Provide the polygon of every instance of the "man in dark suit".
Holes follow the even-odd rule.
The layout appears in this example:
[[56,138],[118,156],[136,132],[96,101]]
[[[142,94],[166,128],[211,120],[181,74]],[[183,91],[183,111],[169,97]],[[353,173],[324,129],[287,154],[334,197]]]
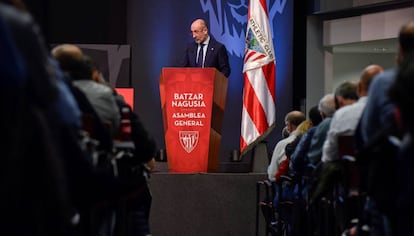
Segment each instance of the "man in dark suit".
[[215,67],[219,71],[225,76],[228,77],[231,71],[226,47],[222,44],[217,41],[212,37],[208,33],[208,28],[205,20],[201,19],[196,19],[191,25],[191,33],[193,37],[195,42],[189,44],[186,49],[185,54],[181,61],[180,60],[179,66],[184,67],[200,67],[204,68],[211,67]]

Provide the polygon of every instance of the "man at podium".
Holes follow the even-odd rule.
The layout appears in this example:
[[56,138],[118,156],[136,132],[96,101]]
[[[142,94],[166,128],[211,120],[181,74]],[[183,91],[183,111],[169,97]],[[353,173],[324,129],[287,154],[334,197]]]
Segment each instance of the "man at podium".
[[212,37],[208,33],[208,28],[205,20],[201,19],[196,19],[191,25],[191,34],[195,42],[189,44],[186,49],[185,54],[180,61],[178,66],[183,67],[200,67],[202,68],[213,67],[222,73],[225,77],[229,76],[231,71],[226,47],[222,44],[217,41]]

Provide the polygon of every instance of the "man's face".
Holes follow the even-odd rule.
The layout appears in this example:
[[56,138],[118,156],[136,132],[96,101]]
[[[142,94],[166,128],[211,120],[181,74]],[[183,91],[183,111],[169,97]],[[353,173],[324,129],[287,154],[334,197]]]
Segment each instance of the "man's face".
[[289,134],[294,131],[293,126],[289,121],[285,120],[285,126]]
[[208,31],[206,27],[202,25],[198,22],[196,20],[191,26],[191,32],[192,36],[195,41],[195,42],[199,44],[203,42],[207,39],[208,35]]

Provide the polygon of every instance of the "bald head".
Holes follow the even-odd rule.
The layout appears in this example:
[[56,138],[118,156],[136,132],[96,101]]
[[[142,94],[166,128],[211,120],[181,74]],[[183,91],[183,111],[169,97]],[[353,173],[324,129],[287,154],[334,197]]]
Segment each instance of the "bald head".
[[84,55],[82,51],[78,46],[71,44],[63,44],[57,46],[52,49],[51,53],[53,57],[57,60],[62,70],[70,75],[71,79],[81,79],[90,78],[92,74],[92,71],[90,63],[88,63],[88,56]]
[[305,114],[300,111],[292,111],[288,113],[287,114],[285,117],[285,123],[288,129],[289,133],[295,130],[299,125],[301,123],[305,120],[306,120],[306,118]]
[[207,25],[205,20],[203,19],[198,19],[194,20],[191,26],[193,27],[193,26],[197,28],[202,28],[206,27],[207,29]]
[[83,58],[83,54],[81,50],[78,46],[71,44],[62,44],[53,48],[51,51],[52,56],[58,60],[63,57],[70,57],[76,60],[82,60]]
[[357,92],[359,97],[366,96],[367,96],[369,88],[370,85],[375,76],[382,72],[383,72],[383,68],[381,66],[373,64],[368,66],[362,71],[360,79],[358,85]]
[[195,42],[199,44],[205,42],[205,41],[208,37],[208,29],[206,21],[202,19],[196,19],[191,25],[191,30],[192,36]]

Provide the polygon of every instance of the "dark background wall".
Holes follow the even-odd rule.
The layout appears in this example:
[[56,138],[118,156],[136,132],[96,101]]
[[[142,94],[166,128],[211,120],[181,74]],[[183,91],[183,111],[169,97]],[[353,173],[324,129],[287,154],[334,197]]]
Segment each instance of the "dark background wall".
[[86,1],[78,0],[63,0],[59,1],[47,0],[23,0],[41,26],[48,43],[60,43],[64,42],[71,43],[75,43],[110,44],[126,44],[126,30],[126,8],[127,0],[90,0]]
[[[243,81],[242,71],[243,67],[242,54],[244,50],[244,34],[246,27],[248,1],[234,0],[223,1],[217,0],[189,0],[177,2],[168,0],[147,1],[123,0],[92,0],[88,1],[72,0],[36,0],[27,2],[28,7],[40,24],[48,43],[109,44],[129,44],[131,48],[130,81],[135,90],[135,110],[156,141],[159,148],[164,148],[164,141],[158,83],[159,75],[163,67],[173,67],[183,52],[186,44],[192,40],[189,34],[190,25],[193,20],[201,17],[209,22],[211,35],[226,45],[229,53],[232,70],[229,80],[226,108],[223,127],[220,160],[226,162],[232,149],[239,149],[240,126],[242,103]],[[305,58],[303,49],[305,30],[303,18],[294,19],[295,10],[304,17],[303,7],[294,7],[293,1],[268,0],[269,15],[273,29],[273,38],[277,62],[276,105],[276,129],[267,137],[268,151],[272,150],[275,144],[280,138],[280,132],[284,125],[284,115],[292,109],[302,109],[305,81],[302,71]],[[243,161],[249,161],[249,153]]]

